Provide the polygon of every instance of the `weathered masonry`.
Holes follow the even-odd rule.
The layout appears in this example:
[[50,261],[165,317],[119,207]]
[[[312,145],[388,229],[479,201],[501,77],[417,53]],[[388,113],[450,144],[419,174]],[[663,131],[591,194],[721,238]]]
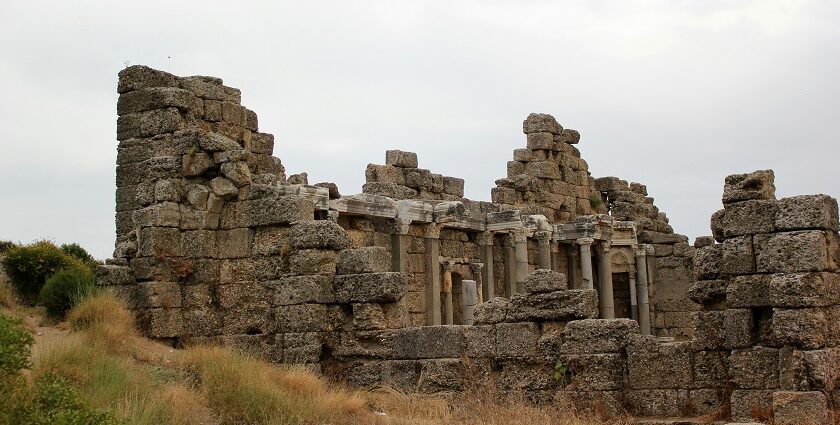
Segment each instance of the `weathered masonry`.
[[[468,382],[489,382],[501,391],[521,391],[542,402],[560,397],[613,414],[684,417],[713,414],[740,419],[769,413],[780,424],[788,417],[803,420],[796,407],[807,403],[807,413],[823,419],[834,405],[834,382],[838,369],[835,305],[840,303],[837,280],[837,206],[833,198],[818,196],[775,200],[772,171],[727,178],[723,210],[712,218],[715,238],[700,238],[692,248],[684,236],[676,235],[643,186],[613,177],[593,178],[575,146],[581,138],[577,131],[562,128],[550,115],[532,114],[523,122],[527,148],[517,149],[487,203],[464,198],[464,180],[421,169],[415,153],[387,150],[384,165],[368,164],[363,193],[343,197],[332,183],[309,184],[305,173],[286,177],[282,162],[273,156],[274,136],[259,132],[256,114],[240,105],[240,92],[211,77],[179,77],[138,65],[121,71],[118,88],[117,241],[113,259],[99,269],[99,279],[128,301],[144,334],[179,344],[223,343],[275,362],[303,363],[357,386],[389,384],[411,391],[458,391]],[[565,364],[568,376],[554,379],[556,364]]]

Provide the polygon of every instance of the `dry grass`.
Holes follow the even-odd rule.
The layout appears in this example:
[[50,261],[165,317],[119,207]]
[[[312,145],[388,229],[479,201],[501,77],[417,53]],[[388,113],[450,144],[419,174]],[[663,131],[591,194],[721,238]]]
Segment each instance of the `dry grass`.
[[52,372],[70,379],[94,407],[108,409],[131,424],[322,424],[471,424],[504,425],[511,424],[584,425],[609,423],[580,417],[571,410],[557,405],[536,407],[519,397],[502,397],[486,389],[472,389],[459,396],[405,394],[395,390],[355,391],[334,385],[304,369],[272,365],[222,347],[195,347],[182,351],[175,351],[138,336],[133,328],[133,317],[118,300],[106,293],[85,300],[68,313],[67,324],[74,332],[38,344],[33,353],[33,378]]

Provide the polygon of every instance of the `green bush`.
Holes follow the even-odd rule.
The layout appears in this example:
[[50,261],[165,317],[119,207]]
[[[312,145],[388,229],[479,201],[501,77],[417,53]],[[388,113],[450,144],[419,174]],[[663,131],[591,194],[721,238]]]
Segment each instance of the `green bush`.
[[0,314],[0,381],[16,375],[23,369],[29,368],[31,364],[29,359],[31,346],[34,342],[33,336],[24,328],[21,319],[15,318]]
[[6,252],[3,265],[22,301],[33,304],[46,280],[57,271],[74,266],[80,266],[81,262],[75,258],[66,254],[49,241],[40,241],[30,245],[14,247]]
[[10,241],[0,240],[0,255],[4,254],[7,251],[17,246],[17,244],[13,242]]
[[67,312],[75,305],[83,299],[88,296],[95,293],[97,289],[93,272],[86,267],[74,266],[57,272],[48,278],[40,292],[39,301],[45,308],[47,315],[52,318],[58,320],[63,319]]
[[96,259],[86,251],[83,247],[76,243],[69,244],[62,244],[60,248],[64,253],[77,259],[83,263],[87,266],[93,271],[95,271],[97,263]]

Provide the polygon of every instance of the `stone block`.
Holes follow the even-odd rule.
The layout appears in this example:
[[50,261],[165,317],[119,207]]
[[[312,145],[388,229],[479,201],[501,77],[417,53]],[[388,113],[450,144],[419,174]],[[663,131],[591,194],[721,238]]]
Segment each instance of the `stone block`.
[[336,270],[337,255],[335,251],[316,249],[304,249],[292,252],[289,256],[289,271],[294,274],[303,275],[327,275],[334,274]]
[[556,163],[552,161],[535,161],[525,164],[525,173],[531,176],[548,179],[560,179],[561,177],[560,169]]
[[397,200],[408,199],[414,199],[418,197],[418,191],[414,189],[394,183],[388,183],[370,182],[363,185],[363,193],[390,198]]
[[394,346],[397,359],[422,359],[445,358],[460,358],[466,351],[466,329],[470,326],[453,325],[431,326],[399,329],[394,332]]
[[293,224],[290,230],[289,235],[293,247],[299,249],[324,249],[339,250],[344,249],[347,245],[348,240],[346,231],[336,223],[328,220],[320,220],[314,221],[310,220]]
[[139,65],[134,65],[124,69],[119,72],[119,80],[117,90],[120,94],[135,90],[157,87],[178,87],[178,79],[172,74],[145,66]]
[[746,349],[733,350],[730,356],[730,375],[737,388],[742,389],[774,389],[778,388],[779,364],[779,350],[777,349],[758,346]]
[[731,417],[733,421],[770,423],[773,417],[772,403],[773,394],[773,390],[751,390],[737,389],[732,391],[730,398]]
[[294,333],[283,333],[283,362],[289,364],[306,364],[319,363],[324,345],[320,337],[320,334],[316,332],[304,332]]
[[117,109],[118,115],[124,115],[130,113],[142,112],[157,109],[172,107],[185,110],[195,107],[196,101],[195,95],[186,90],[172,87],[151,87],[134,90],[120,95],[117,105]]
[[774,307],[772,317],[772,332],[774,339],[783,344],[805,349],[819,349],[834,341],[834,336],[833,332],[837,326],[833,312],[834,311],[824,308],[783,309]]
[[773,306],[794,308],[809,307],[817,307],[833,305],[840,303],[840,276],[836,273],[829,273],[822,272],[816,273],[775,274],[769,279],[769,299],[772,300]]
[[167,227],[146,227],[141,230],[138,239],[138,256],[145,257],[153,257],[157,256],[168,257],[175,257],[182,256],[181,233],[178,229]]
[[832,391],[838,388],[838,383],[840,379],[840,349],[834,348],[804,351],[789,347],[785,347],[780,350],[779,359],[779,385],[780,389],[792,391],[810,391],[814,390],[827,391]]
[[475,319],[474,323],[477,325],[486,325],[498,323],[505,321],[510,303],[506,298],[499,297],[495,297],[475,307]]
[[759,199],[760,200],[775,199],[774,171],[770,170],[759,170],[751,173],[730,175],[726,177],[722,199],[723,204],[730,204],[736,202]]
[[437,359],[421,361],[421,370],[417,385],[418,391],[422,393],[435,393],[445,391],[456,391],[464,389],[465,370],[463,362],[459,359]]
[[291,242],[288,237],[289,227],[281,226],[272,226],[268,227],[260,227],[255,230],[254,238],[254,242],[252,246],[252,251],[254,255],[266,256],[273,255],[284,255],[291,251]]
[[309,275],[305,276],[293,276],[283,277],[277,280],[265,282],[264,285],[273,289],[274,293],[274,304],[279,306],[308,303],[329,303],[333,302],[335,297],[333,292],[332,283],[332,277],[327,275]]
[[367,247],[348,249],[343,250],[339,252],[336,273],[341,275],[350,274],[373,273],[388,272],[391,268],[391,256],[385,247],[372,246]]
[[624,396],[625,405],[629,413],[637,416],[654,417],[674,417],[681,416],[681,404],[680,391],[675,389],[638,389],[625,391]]
[[386,150],[386,165],[404,168],[418,168],[418,159],[416,153],[397,150]]
[[209,186],[210,188],[217,197],[223,200],[229,200],[233,198],[238,194],[238,190],[231,180],[223,177],[215,177],[210,181]]
[[825,271],[837,271],[837,234],[833,232],[817,231],[796,231],[763,235],[756,235],[754,239],[754,246],[758,273],[770,273],[783,272],[787,273]]
[[289,224],[300,221],[311,220],[314,216],[314,207],[312,201],[302,196],[294,195],[287,195],[251,200],[245,200],[226,205],[223,210],[221,227],[225,228],[252,227]]
[[727,292],[728,280],[718,280],[704,280],[696,281],[688,288],[687,293],[689,299],[701,305],[711,308],[718,306],[725,306]]
[[721,274],[722,249],[722,245],[718,244],[696,249],[692,258],[694,275],[697,280],[710,280],[717,279]]
[[541,269],[537,269],[526,276],[523,288],[524,291],[530,293],[540,293],[558,291],[569,289],[565,275],[551,270]]
[[169,202],[165,202],[157,204],[138,210],[132,212],[132,221],[134,226],[139,227],[150,227],[154,226],[169,227],[177,227],[180,225],[181,217],[180,209],[177,203]]
[[553,150],[555,146],[553,136],[550,132],[537,132],[535,133],[528,133],[526,138],[527,140],[527,148],[531,150]]
[[542,362],[536,362],[532,360],[524,359],[505,359],[494,362],[493,367],[495,372],[495,386],[504,392],[511,391],[516,393],[539,392],[544,393],[555,388],[557,384],[553,377],[554,371],[554,363]]
[[537,344],[540,334],[537,324],[532,322],[521,322],[517,323],[501,323],[496,325],[496,347],[495,349],[497,357],[532,357],[536,355]]
[[114,265],[98,265],[95,272],[97,285],[104,286],[114,286],[131,285],[135,284],[135,279],[131,267]]
[[751,347],[755,341],[756,331],[752,311],[748,309],[729,309],[724,312],[725,340],[725,348],[730,349]]
[[353,314],[353,328],[356,330],[379,330],[388,328],[387,323],[383,309],[380,304],[366,303],[352,304]]
[[251,281],[243,281],[231,284],[221,285],[216,288],[216,293],[218,300],[220,306],[227,309],[248,308],[255,308],[268,309],[272,304],[273,298],[272,289],[264,284]]
[[344,275],[336,275],[333,280],[337,302],[341,303],[362,302],[393,302],[403,297],[407,285],[404,274],[397,272],[385,272],[383,273],[375,273]]
[[802,392],[777,391],[773,393],[772,397],[773,415],[773,425],[812,425],[827,424],[832,422],[832,413],[829,407],[828,400],[824,393],[818,391]]
[[778,206],[776,200],[751,200],[727,205],[725,209],[720,210],[714,213],[711,218],[711,228],[714,238],[721,242],[732,237],[765,233],[773,233],[776,229],[775,225]]
[[754,273],[756,268],[753,250],[752,236],[743,236],[735,237],[725,240],[721,245],[721,251],[720,272],[725,275],[741,275]]
[[622,353],[630,340],[631,336],[639,334],[639,326],[635,320],[625,319],[586,319],[569,322],[565,327],[561,352],[573,354],[612,353]]
[[560,134],[563,130],[562,126],[559,125],[554,117],[548,114],[532,113],[523,121],[523,132],[527,134],[543,132],[554,134]]
[[460,178],[443,176],[443,192],[458,197],[464,197],[464,180]]
[[726,302],[729,307],[747,308],[754,307],[773,306],[773,301],[770,295],[770,285],[771,275],[747,275],[745,276],[738,276],[732,279],[726,289]]
[[693,388],[724,388],[729,380],[729,351],[696,351],[692,353],[692,361],[693,377],[692,382]]
[[692,379],[691,354],[691,342],[658,343],[655,337],[650,336],[632,335],[627,350],[628,382],[631,388],[638,389],[671,388],[689,388]]
[[368,164],[365,173],[366,179],[366,183],[390,183],[402,186],[412,186],[407,183],[403,169],[389,165]]
[[528,294],[517,294],[511,297],[506,320],[510,322],[533,321],[567,321],[597,317],[598,313],[597,304],[597,292],[593,289],[575,289],[577,290],[558,291],[546,293]]
[[838,207],[836,199],[826,195],[805,195],[780,199],[778,203],[778,212],[776,216],[775,225],[778,230],[796,230],[815,229],[833,231],[838,231]]
[[726,339],[725,324],[725,311],[698,311],[693,313],[694,342],[696,350],[720,350],[724,348]]
[[496,326],[488,326],[478,325],[465,328],[466,348],[466,355],[469,357],[496,357]]
[[589,391],[606,391],[621,390],[624,386],[624,376],[625,364],[621,354],[580,354],[578,355],[564,355],[560,358],[566,366],[569,382],[564,390]]
[[277,307],[275,311],[276,326],[278,332],[312,332],[329,331],[333,330],[327,318],[327,306],[322,304],[298,304]]
[[595,415],[603,415],[607,417],[621,417],[627,414],[623,405],[623,394],[619,391],[571,391],[561,390],[556,392],[556,400],[559,404],[572,406],[577,412],[595,417]]
[[252,246],[254,238],[254,231],[247,228],[238,228],[234,229],[215,231],[216,237],[215,245],[217,248],[219,258],[243,258],[251,256],[252,252]]
[[140,308],[164,308],[169,309],[182,307],[182,297],[180,285],[176,282],[153,282],[142,282],[138,283],[136,295],[137,306]]

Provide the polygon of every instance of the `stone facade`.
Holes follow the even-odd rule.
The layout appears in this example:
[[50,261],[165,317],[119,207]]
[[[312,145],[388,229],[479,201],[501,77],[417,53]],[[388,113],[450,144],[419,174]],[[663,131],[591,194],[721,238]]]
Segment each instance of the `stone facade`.
[[838,280],[837,204],[827,196],[773,199],[772,171],[730,177],[725,181],[724,208],[712,218],[713,238],[699,238],[694,247],[672,229],[643,186],[613,177],[594,179],[576,147],[581,135],[543,114],[532,114],[522,123],[528,148],[516,150],[507,175],[492,191],[493,203],[464,199],[464,180],[421,170],[416,153],[387,151],[384,165],[368,164],[363,194],[342,196],[334,184],[309,185],[305,174],[286,177],[280,160],[272,156],[274,137],[258,131],[256,114],[240,105],[239,91],[212,77],[179,77],[137,65],[121,71],[118,90],[117,238],[114,257],[98,269],[98,279],[127,301],[143,334],[179,345],[221,343],[273,362],[303,364],[354,386],[392,385],[411,392],[466,391],[488,384],[500,392],[524,393],[535,401],[567,400],[583,408],[614,415],[774,419],[781,424],[825,419],[838,397],[835,390]]

